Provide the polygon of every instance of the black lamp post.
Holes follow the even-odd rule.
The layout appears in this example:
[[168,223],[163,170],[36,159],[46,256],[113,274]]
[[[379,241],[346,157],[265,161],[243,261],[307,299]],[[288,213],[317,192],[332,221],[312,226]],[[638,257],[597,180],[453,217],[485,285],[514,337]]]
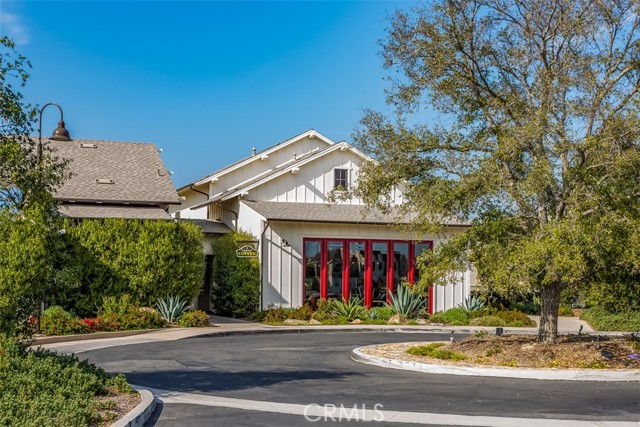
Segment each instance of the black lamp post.
[[52,135],[49,139],[57,141],[71,141],[71,139],[68,131],[65,127],[65,124],[63,118],[63,110],[58,104],[54,103],[46,103],[41,109],[39,113],[39,125],[38,142],[37,149],[38,163],[40,163],[42,156],[42,118],[43,112],[47,107],[52,105],[58,108],[60,112],[60,119],[58,123],[58,127],[54,131]]

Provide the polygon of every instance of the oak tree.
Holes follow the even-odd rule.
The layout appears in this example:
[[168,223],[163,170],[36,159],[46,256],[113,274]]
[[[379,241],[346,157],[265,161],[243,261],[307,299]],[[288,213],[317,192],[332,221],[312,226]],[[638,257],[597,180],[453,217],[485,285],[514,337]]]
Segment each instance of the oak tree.
[[[451,217],[471,222],[470,229],[447,240],[428,255],[418,288],[447,283],[453,273],[474,264],[482,285],[509,291],[525,290],[540,292],[542,304],[539,341],[555,340],[560,296],[564,289],[583,288],[624,272],[628,281],[640,277],[640,94],[640,2],[629,0],[434,0],[430,5],[393,14],[382,52],[391,83],[387,99],[393,110],[389,118],[372,110],[366,113],[354,137],[361,148],[377,161],[363,165],[355,192],[369,205],[385,210],[393,205],[392,190],[400,186],[404,192],[401,210],[414,215],[418,230],[442,230]],[[423,114],[426,106],[431,106],[439,115]]]

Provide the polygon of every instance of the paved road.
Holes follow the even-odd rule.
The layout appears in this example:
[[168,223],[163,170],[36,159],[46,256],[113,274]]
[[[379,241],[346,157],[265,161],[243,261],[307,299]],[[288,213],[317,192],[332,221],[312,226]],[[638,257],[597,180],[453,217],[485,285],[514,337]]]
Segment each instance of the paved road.
[[[252,426],[313,425],[300,411],[310,405],[325,412],[333,405],[349,409],[356,405],[374,416],[376,407],[386,411],[423,413],[421,422],[446,425],[471,425],[468,418],[447,418],[447,414],[472,416],[526,418],[528,423],[515,420],[503,425],[560,425],[560,420],[567,420],[567,425],[582,425],[568,420],[597,421],[625,421],[640,426],[640,385],[636,383],[604,383],[524,380],[436,375],[383,369],[350,361],[350,352],[354,347],[376,343],[443,340],[443,334],[425,333],[306,333],[302,334],[270,334],[198,337],[175,341],[137,344],[85,352],[81,355],[111,371],[125,373],[131,383],[171,392],[164,395],[164,404],[149,424],[159,426]],[[317,414],[309,418],[318,422],[330,421],[336,412],[324,417]],[[494,418],[487,418],[483,425],[498,425]],[[333,425],[354,424],[344,420]],[[393,426],[410,425],[394,421]],[[422,417],[416,414],[411,422]]]

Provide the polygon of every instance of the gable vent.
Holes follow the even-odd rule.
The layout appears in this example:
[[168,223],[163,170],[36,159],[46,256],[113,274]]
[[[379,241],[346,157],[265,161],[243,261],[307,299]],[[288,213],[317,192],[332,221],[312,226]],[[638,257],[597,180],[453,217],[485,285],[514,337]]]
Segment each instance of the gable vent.
[[97,148],[97,145],[93,143],[81,143],[80,146],[80,148]]
[[97,179],[96,178],[95,183],[100,184],[115,184],[115,182],[111,179]]

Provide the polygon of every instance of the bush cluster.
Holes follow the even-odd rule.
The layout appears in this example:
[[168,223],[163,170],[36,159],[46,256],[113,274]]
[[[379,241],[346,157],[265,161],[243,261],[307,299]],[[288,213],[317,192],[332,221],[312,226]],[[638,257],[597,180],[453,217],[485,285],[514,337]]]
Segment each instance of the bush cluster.
[[203,311],[199,310],[185,312],[178,320],[178,325],[184,327],[205,327],[209,326],[209,318],[208,314]]
[[65,234],[60,236],[57,249],[56,272],[53,278],[54,282],[50,288],[55,290],[47,297],[50,303],[61,306],[85,317],[94,315],[104,297],[128,294],[143,306],[152,306],[161,297],[172,295],[191,301],[197,294],[202,284],[205,262],[202,247],[202,233],[198,227],[190,223],[152,220],[118,219],[107,219],[91,220],[87,219],[79,222],[68,220],[64,222]]
[[462,360],[466,357],[464,355],[453,351],[448,349],[442,348],[445,344],[443,343],[432,343],[427,345],[411,347],[412,348],[407,349],[407,353],[412,355],[419,356],[426,356],[438,359],[445,360],[452,360],[457,361]]
[[216,285],[213,289],[212,296],[214,305],[219,315],[241,318],[247,318],[258,309],[260,290],[260,266],[258,258],[240,258],[236,257],[236,251],[242,245],[241,241],[252,241],[256,238],[248,233],[242,231],[230,233],[215,240],[212,244],[214,256],[212,272],[214,281]]
[[594,307],[583,310],[580,318],[588,322],[595,330],[604,331],[617,331],[640,332],[640,311],[627,311],[615,313],[609,312],[606,308],[599,306]]
[[55,427],[59,426],[80,427],[99,424],[104,422],[98,413],[99,403],[96,396],[117,392],[134,392],[121,375],[114,377],[96,366],[71,355],[61,355],[45,350],[28,350],[16,341],[0,337],[0,382],[1,386],[0,401],[0,426],[43,427]]
[[469,325],[470,314],[462,308],[457,307],[441,312],[433,314],[430,318],[431,323],[444,323],[450,325]]
[[41,318],[41,332],[45,335],[57,335],[80,334],[98,332],[108,332],[122,330],[151,329],[162,328],[167,324],[157,310],[149,307],[140,307],[132,301],[128,293],[118,297],[105,297],[103,304],[99,310],[99,316],[92,318],[81,318],[59,306],[53,306],[45,310]]

